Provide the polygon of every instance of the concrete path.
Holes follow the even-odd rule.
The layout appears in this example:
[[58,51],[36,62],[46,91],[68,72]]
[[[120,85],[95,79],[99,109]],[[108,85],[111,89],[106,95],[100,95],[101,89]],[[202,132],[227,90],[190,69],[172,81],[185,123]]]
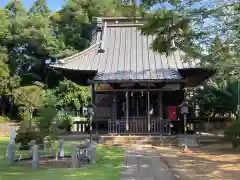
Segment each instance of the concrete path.
[[120,180],[176,180],[176,178],[168,168],[167,166],[161,159],[157,152],[156,152],[151,148],[129,148],[126,153],[124,162],[124,166],[122,171]]

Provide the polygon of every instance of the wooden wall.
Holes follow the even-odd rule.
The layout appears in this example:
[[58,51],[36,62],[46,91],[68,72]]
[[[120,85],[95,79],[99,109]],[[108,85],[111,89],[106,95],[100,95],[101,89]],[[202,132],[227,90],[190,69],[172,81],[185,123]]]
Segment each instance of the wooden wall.
[[99,121],[106,120],[110,119],[112,116],[112,110],[113,98],[112,93],[107,93],[107,92],[105,93],[96,93],[95,102],[96,100],[95,104],[97,107],[95,108],[95,112],[94,117],[95,115],[95,121]]

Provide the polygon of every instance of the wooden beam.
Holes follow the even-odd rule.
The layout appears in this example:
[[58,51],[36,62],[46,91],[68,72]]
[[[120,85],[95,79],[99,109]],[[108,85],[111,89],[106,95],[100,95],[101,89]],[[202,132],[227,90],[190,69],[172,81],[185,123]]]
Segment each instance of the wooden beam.
[[129,93],[127,90],[126,95],[126,131],[128,134],[129,130]]
[[[91,99],[91,103],[95,105],[96,103],[96,85],[94,84],[92,84],[91,87],[92,98]],[[96,116],[94,112],[92,122],[97,122],[95,120]],[[98,134],[98,126],[96,126],[96,134]],[[90,128],[92,128],[91,126]]]
[[146,79],[138,80],[132,80],[128,79],[126,80],[101,80],[97,81],[93,80],[88,80],[88,83],[91,84],[112,84],[116,83],[123,84],[123,83],[125,84],[130,83],[128,84],[139,83],[163,83],[174,84],[185,83],[188,81],[185,79],[167,79],[145,80]]
[[92,102],[90,103],[95,104],[96,102],[96,86],[97,85],[93,84],[91,86],[92,100],[91,98]]
[[136,93],[136,102],[137,114],[137,118],[139,115],[139,100],[140,96],[139,93]]
[[158,92],[158,96],[159,106],[159,114],[160,118],[163,118],[163,106],[162,97],[163,93],[162,92]]
[[151,92],[147,91],[147,111],[148,125],[148,133],[150,133],[151,128],[150,124],[151,126],[150,121],[150,93]]
[[112,119],[115,120],[117,119],[117,104],[116,97],[117,99],[116,92],[113,92],[113,102],[112,115]]
[[143,92],[152,91],[176,91],[178,90],[163,89],[149,89],[146,88],[142,89],[118,89],[110,90],[106,90],[96,91],[99,92],[138,92],[145,91]]

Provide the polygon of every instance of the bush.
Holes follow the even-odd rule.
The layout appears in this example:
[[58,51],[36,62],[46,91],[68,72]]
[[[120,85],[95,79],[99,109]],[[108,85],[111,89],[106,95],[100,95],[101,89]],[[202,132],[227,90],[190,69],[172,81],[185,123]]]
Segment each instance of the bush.
[[224,133],[225,133],[225,136],[227,139],[228,140],[232,143],[232,147],[235,148],[239,147],[240,145],[240,121],[235,121],[228,127],[227,127]]
[[16,144],[17,143],[20,143],[20,149],[24,150],[28,150],[30,147],[29,148],[29,143],[33,140],[37,141],[36,142],[36,144],[43,144],[43,138],[41,137],[40,136],[38,131],[33,127],[30,128],[29,126],[29,122],[28,121],[24,121],[20,123],[20,126],[18,130],[17,131],[17,135],[15,139]]
[[59,122],[58,127],[59,129],[63,129],[67,132],[70,132],[73,124],[73,118],[71,116],[67,115],[64,115],[59,117]]
[[9,118],[5,116],[0,116],[0,122],[9,122]]

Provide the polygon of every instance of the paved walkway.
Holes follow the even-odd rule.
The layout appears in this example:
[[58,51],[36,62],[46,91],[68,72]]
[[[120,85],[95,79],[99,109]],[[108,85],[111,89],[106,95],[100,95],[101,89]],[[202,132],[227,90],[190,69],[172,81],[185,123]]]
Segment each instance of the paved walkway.
[[176,180],[176,178],[168,168],[164,162],[160,159],[160,157],[157,152],[156,152],[151,148],[129,148],[126,153],[125,157],[124,166],[122,171],[120,180]]

